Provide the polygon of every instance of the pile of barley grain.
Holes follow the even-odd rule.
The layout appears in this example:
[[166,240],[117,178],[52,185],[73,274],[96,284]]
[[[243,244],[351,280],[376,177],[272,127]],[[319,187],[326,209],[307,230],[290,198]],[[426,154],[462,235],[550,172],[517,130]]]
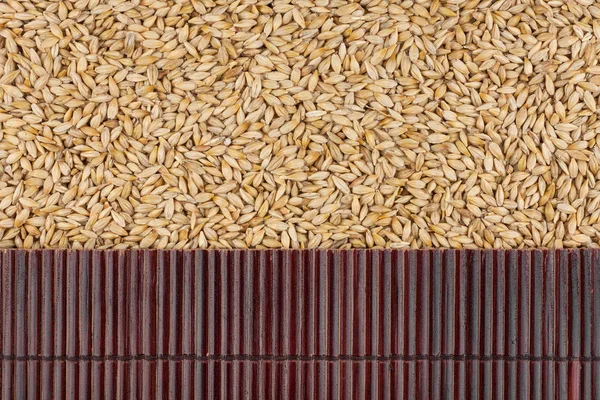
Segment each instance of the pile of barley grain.
[[418,1],[368,0],[176,0],[1,0],[0,11],[0,247],[147,248],[474,247],[597,247],[600,242],[600,126],[597,103],[600,92],[600,8],[590,0],[487,0]]

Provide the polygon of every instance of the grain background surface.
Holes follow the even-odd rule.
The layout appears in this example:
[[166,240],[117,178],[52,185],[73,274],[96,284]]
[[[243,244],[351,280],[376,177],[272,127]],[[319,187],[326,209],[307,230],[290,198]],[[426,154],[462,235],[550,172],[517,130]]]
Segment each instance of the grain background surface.
[[172,1],[134,0],[0,1],[0,248],[250,248],[449,247],[454,248],[599,247],[600,157],[597,103],[600,92],[600,6],[592,1],[466,1],[304,0]]

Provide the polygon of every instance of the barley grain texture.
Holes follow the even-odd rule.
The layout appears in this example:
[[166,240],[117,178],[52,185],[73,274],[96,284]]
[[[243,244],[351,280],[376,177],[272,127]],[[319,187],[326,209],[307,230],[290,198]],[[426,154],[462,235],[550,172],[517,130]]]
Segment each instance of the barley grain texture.
[[600,243],[600,160],[598,106],[600,91],[600,4],[592,1],[470,0],[435,1],[245,0],[121,0],[37,1],[3,0],[0,4],[0,248],[251,248],[448,247],[453,248],[598,247]]

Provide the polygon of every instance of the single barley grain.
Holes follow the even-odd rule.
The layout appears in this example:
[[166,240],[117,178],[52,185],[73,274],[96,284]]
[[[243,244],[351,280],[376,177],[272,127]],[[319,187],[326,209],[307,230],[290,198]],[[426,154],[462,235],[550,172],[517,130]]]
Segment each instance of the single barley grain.
[[596,247],[600,245],[600,160],[598,104],[600,93],[600,6],[592,1],[503,1],[279,0],[77,0],[3,0],[0,7],[0,248],[251,248],[450,247],[455,248]]

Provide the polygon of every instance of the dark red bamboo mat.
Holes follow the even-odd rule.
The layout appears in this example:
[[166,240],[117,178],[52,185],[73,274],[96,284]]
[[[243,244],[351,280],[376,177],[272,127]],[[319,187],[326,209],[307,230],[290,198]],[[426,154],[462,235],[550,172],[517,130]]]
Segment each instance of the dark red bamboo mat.
[[36,251],[9,250],[0,252],[0,385],[2,398],[103,398],[238,399],[242,398],[299,399],[443,399],[591,399],[600,397],[600,253],[595,250],[561,251],[187,251]]

